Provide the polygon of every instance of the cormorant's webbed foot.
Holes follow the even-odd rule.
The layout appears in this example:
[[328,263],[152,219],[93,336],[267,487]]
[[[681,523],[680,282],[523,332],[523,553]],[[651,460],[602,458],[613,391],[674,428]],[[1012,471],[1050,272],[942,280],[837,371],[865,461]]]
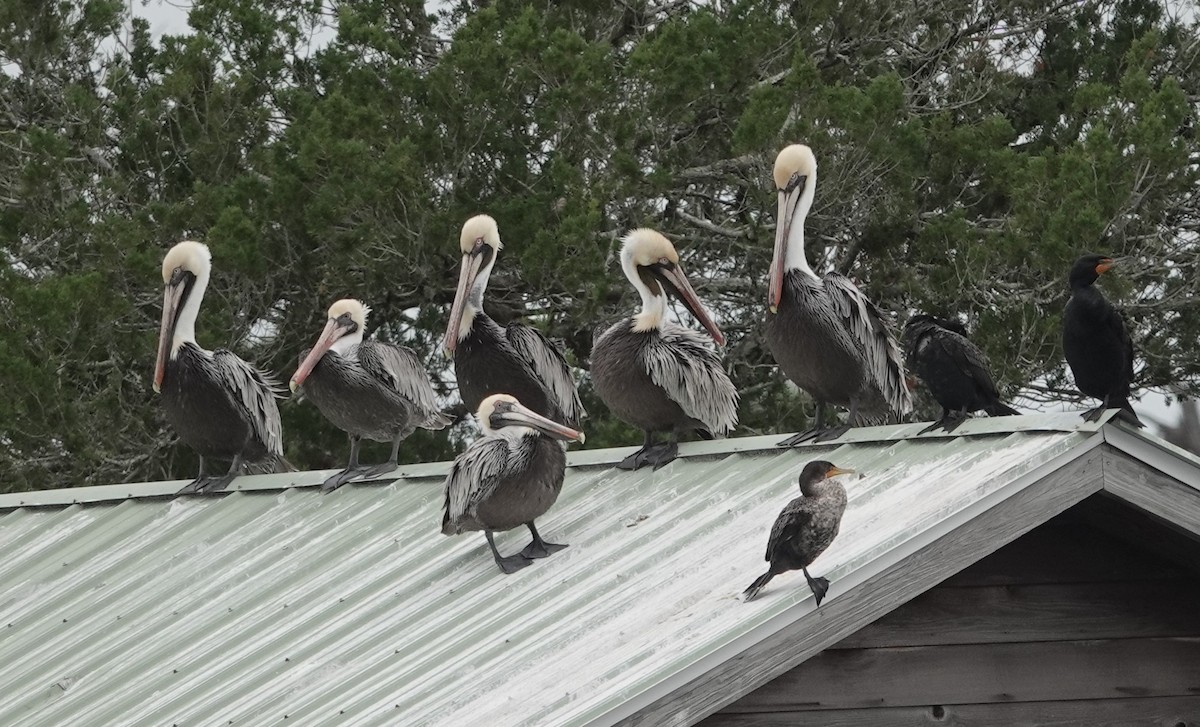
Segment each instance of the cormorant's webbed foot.
[[520,553],[509,556],[501,556],[494,542],[494,536],[490,530],[485,530],[484,533],[497,565],[504,574],[511,574],[531,564],[532,560],[526,556]]
[[970,418],[969,413],[960,411],[945,412],[942,417],[918,433],[918,435],[924,434],[939,429],[943,429],[947,434],[952,432]]
[[322,494],[327,494],[337,489],[358,477],[370,471],[371,468],[365,466],[357,465],[345,469],[331,476],[324,481],[321,490]]
[[1085,412],[1081,415],[1084,420],[1090,422],[1098,421],[1102,416],[1106,410],[1106,405],[1102,403],[1100,406]]
[[820,576],[816,577],[811,576],[805,567],[803,572],[814,595],[816,604],[818,608],[829,590],[829,581],[825,578]]

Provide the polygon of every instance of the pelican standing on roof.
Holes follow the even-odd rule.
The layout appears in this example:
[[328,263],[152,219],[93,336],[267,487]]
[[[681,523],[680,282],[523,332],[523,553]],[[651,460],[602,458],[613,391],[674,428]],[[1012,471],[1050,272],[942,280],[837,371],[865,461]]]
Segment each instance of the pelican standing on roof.
[[[484,434],[457,457],[446,480],[442,532],[448,536],[482,529],[497,564],[503,573],[509,574],[529,565],[533,559],[545,557],[568,546],[543,541],[533,522],[554,504],[561,490],[565,474],[565,452],[557,440],[584,442],[584,434],[537,414],[508,394],[494,394],[484,399],[477,412],[478,422]],[[530,544],[519,553],[502,557],[495,545],[493,532],[513,529],[525,524],[532,536]]]
[[561,353],[535,328],[517,323],[502,328],[483,311],[483,296],[498,253],[502,245],[495,220],[486,214],[468,219],[461,229],[460,244],[463,255],[459,281],[443,343],[445,350],[452,354],[460,397],[469,410],[475,411],[486,396],[495,393],[510,393],[536,413],[576,428],[586,415],[566,362]]
[[[326,418],[349,435],[351,445],[349,465],[325,481],[322,492],[328,492],[359,476],[369,479],[390,473],[397,468],[399,444],[418,427],[433,430],[445,428],[451,420],[438,409],[435,391],[417,355],[408,348],[384,342],[363,340],[369,308],[357,300],[343,298],[329,308],[325,327],[313,348],[301,353],[299,366],[289,383],[293,392],[301,387],[306,398],[311,399]],[[378,466],[360,465],[358,459],[361,441],[364,437],[373,441],[393,443],[388,462]]]
[[[634,316],[620,320],[598,336],[593,347],[591,372],[597,393],[617,416],[645,431],[644,446],[617,466],[624,469],[635,469],[650,463],[657,469],[677,457],[679,434],[694,430],[709,438],[726,434],[736,426],[738,394],[715,351],[707,343],[704,335],[665,320],[668,293],[681,301],[719,346],[725,344],[723,335],[700,302],[679,265],[679,256],[672,244],[661,234],[651,229],[637,229],[626,235],[620,254],[622,270],[641,296],[643,310]],[[667,431],[669,437],[666,443],[654,443],[654,434]]]
[[[807,440],[826,441],[842,436],[851,426],[878,424],[910,413],[912,406],[899,348],[876,306],[845,276],[832,270],[819,278],[809,266],[804,249],[804,223],[814,199],[817,165],[810,147],[792,144],[778,154],[774,167],[774,179],[778,192],[778,216],[770,277],[766,341],[783,373],[817,401],[815,427],[779,443],[788,447]],[[825,404],[850,407],[846,426],[822,430]]]
[[[182,440],[200,456],[199,476],[177,493],[223,490],[242,471],[244,465],[264,463],[289,468],[282,455],[282,427],[276,400],[281,388],[267,375],[229,350],[206,351],[195,340],[195,322],[211,273],[210,251],[204,244],[186,240],[175,245],[164,258],[162,269],[165,292],[153,389],[160,394],[167,420]],[[205,475],[208,459],[232,460],[230,468],[225,476]]]

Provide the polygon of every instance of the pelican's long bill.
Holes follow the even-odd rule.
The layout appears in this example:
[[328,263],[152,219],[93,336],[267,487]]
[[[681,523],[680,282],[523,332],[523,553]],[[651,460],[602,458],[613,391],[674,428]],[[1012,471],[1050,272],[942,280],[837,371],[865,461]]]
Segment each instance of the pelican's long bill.
[[774,250],[769,279],[769,309],[773,314],[777,311],[781,298],[788,243],[797,207],[805,189],[807,176],[801,175],[794,178],[788,188],[779,190],[779,198]]
[[349,328],[338,324],[338,320],[329,319],[316,343],[291,378],[289,385],[293,393],[305,381],[321,358],[333,345],[336,341],[348,332]]
[[458,335],[465,309],[466,304],[479,272],[485,262],[485,250],[490,250],[480,239],[471,252],[463,255],[458,285],[450,313],[450,317],[443,343],[443,348],[448,355],[454,353],[458,340]]
[[504,424],[528,427],[536,429],[553,438],[584,443],[585,437],[584,433],[556,422],[533,411],[516,401],[512,401],[506,411],[494,415]]
[[175,328],[184,294],[187,289],[187,276],[175,275],[167,284],[164,290],[164,298],[160,330],[160,335],[153,384],[153,389],[156,393],[160,392],[165,373],[166,364],[171,352]]
[[660,279],[675,296],[684,303],[687,308],[702,325],[718,345],[724,345],[725,337],[700,301],[682,270],[678,265],[667,267],[656,267],[655,271]]

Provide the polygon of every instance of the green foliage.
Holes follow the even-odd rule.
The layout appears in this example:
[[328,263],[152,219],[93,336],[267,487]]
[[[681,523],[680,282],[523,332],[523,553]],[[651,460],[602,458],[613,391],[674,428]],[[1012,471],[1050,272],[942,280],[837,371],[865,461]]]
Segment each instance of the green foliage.
[[[1196,5],[1132,0],[1064,4],[1035,0],[910,3],[740,1],[716,4],[461,2],[437,18],[415,0],[317,3],[303,0],[197,0],[186,36],[154,39],[123,2],[15,3],[0,7],[0,328],[0,490],[191,476],[196,460],[164,425],[149,384],[161,298],[160,257],[179,238],[202,238],[213,249],[215,274],[200,316],[198,338],[207,348],[229,347],[287,379],[336,297],[358,296],[374,307],[369,333],[417,349],[449,404],[457,400],[438,342],[456,279],[458,226],[483,210],[498,218],[505,244],[489,294],[489,311],[502,322],[525,317],[564,342],[589,410],[588,447],[634,444],[640,435],[608,414],[585,377],[593,330],[635,310],[636,298],[614,263],[619,236],[631,226],[654,225],[677,240],[687,271],[729,335],[726,361],[741,392],[742,432],[785,431],[805,426],[810,402],[778,374],[760,336],[776,202],[769,167],[780,146],[799,139],[814,147],[822,170],[810,227],[811,261],[852,274],[899,326],[915,310],[963,316],[989,355],[1006,394],[1047,401],[1075,396],[1061,361],[1059,326],[1068,264],[1083,250],[1105,251],[1126,261],[1102,285],[1127,311],[1139,347],[1138,384],[1179,394],[1200,393],[1200,316],[1196,315],[1200,68]],[[347,441],[306,402],[283,404],[287,456],[302,468],[340,466]],[[407,462],[449,457],[473,431],[466,422],[447,433],[416,433],[401,449]]]

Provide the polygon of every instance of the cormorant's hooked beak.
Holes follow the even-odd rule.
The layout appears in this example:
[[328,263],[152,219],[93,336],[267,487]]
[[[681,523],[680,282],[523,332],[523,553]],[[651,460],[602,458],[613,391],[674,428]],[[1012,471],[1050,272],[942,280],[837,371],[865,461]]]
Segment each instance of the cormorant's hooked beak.
[[807,176],[801,175],[794,178],[788,188],[779,190],[779,196],[774,250],[769,279],[769,311],[776,314],[781,298],[788,242],[797,208],[806,186]]
[[673,292],[676,296],[707,331],[719,347],[725,344],[725,337],[702,304],[680,267],[676,265],[669,267],[657,266],[655,272],[666,285],[667,289]]
[[1098,275],[1102,275],[1117,264],[1115,260],[1111,258],[1103,258],[1096,266],[1095,271]]
[[295,393],[311,373],[314,367],[337,340],[353,330],[355,323],[344,324],[335,319],[330,318],[327,322],[318,340],[291,378],[289,385],[291,391]]
[[848,474],[854,474],[857,470],[833,467],[827,471],[826,476],[827,479],[841,475]]
[[502,424],[529,427],[537,430],[555,439],[584,443],[585,439],[584,433],[553,421],[518,403],[510,403],[510,410],[494,415]]
[[484,262],[484,251],[487,247],[482,238],[475,241],[474,248],[463,256],[460,272],[460,278],[450,313],[450,317],[443,343],[443,350],[447,356],[452,355],[456,349],[459,331],[468,298]]
[[154,392],[159,394],[164,379],[166,363],[170,355],[178,316],[187,287],[187,275],[175,274],[167,284],[164,290],[164,299],[160,329],[160,335],[154,374],[153,387]]

